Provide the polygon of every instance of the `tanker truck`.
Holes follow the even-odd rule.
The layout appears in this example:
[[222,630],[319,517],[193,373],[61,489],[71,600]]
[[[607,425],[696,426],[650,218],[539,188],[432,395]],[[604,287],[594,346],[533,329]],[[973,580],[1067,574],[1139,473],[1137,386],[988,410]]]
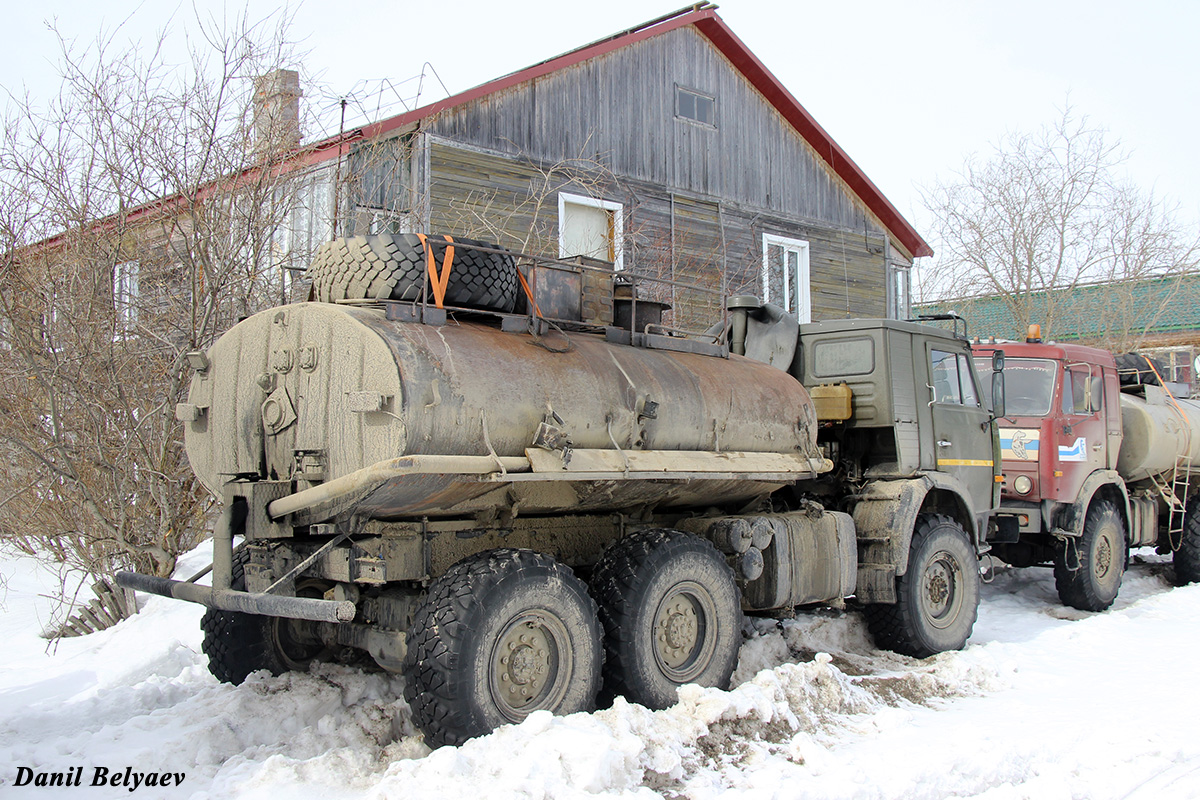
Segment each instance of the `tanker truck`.
[[1200,581],[1200,502],[1196,498],[1200,475],[1200,402],[1176,397],[1164,387],[1151,366],[1123,377],[1111,352],[1075,344],[1042,342],[1039,327],[1032,325],[1025,342],[975,344],[979,367],[984,368],[1000,352],[1004,352],[1007,408],[1000,430],[1004,481],[991,552],[1017,567],[1053,563],[1056,589],[1063,604],[1082,610],[1099,611],[1109,608],[1118,594],[1131,547],[1155,546],[1160,553],[1172,553],[1176,574],[1181,583]]
[[[858,603],[879,645],[918,657],[964,646],[977,614],[980,562],[998,493],[994,422],[981,399],[967,340],[941,328],[890,319],[805,324],[748,296],[729,301],[728,322],[705,335],[676,332],[645,316],[659,304],[639,299],[638,275],[525,257],[482,243],[397,235],[350,238],[324,245],[310,269],[314,300],[265,310],[236,324],[206,350],[187,354],[193,371],[187,400],[177,406],[191,468],[224,508],[214,528],[211,585],[121,572],[120,585],[205,605],[203,646],[215,677],[238,684],[254,671],[302,670],[316,660],[357,660],[403,674],[412,717],[432,745],[458,743],[543,709],[560,714],[590,709],[617,694],[655,709],[671,705],[681,684],[727,687],[742,643],[742,614],[788,614],[801,605]],[[618,326],[587,308],[613,309]],[[612,298],[616,277],[626,296]]]

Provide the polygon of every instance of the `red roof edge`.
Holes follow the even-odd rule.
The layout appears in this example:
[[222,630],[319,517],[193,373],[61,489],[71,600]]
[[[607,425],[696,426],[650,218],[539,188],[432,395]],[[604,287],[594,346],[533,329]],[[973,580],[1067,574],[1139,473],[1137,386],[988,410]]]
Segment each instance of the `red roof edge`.
[[795,98],[715,13],[707,13],[692,22],[747,78],[814,148],[833,170],[863,201],[914,257],[933,256],[932,249],[878,188]]
[[[857,165],[735,34],[716,13],[715,6],[698,4],[608,37],[414,110],[303,147],[301,152],[289,159],[292,168],[324,161],[337,156],[347,141],[377,137],[450,109],[681,27],[693,25],[723,53],[804,138],[910,253],[915,257],[932,256],[933,250]],[[145,213],[172,201],[168,199],[148,203],[140,212]]]

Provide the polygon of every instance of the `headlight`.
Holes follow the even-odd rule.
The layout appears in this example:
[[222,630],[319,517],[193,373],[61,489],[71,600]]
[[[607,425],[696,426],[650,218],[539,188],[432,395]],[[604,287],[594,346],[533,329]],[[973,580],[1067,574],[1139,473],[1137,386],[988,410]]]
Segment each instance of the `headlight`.
[[1026,494],[1030,492],[1033,485],[1031,479],[1024,475],[1022,475],[1015,478],[1013,482],[1013,487],[1016,492],[1020,494]]

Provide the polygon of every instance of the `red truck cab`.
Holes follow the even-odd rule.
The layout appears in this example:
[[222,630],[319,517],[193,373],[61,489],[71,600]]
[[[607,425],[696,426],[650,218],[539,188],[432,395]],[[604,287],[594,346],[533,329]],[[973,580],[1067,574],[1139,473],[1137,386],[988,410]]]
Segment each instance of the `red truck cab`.
[[1001,501],[1075,503],[1086,480],[1098,470],[1115,470],[1121,438],[1119,385],[1114,358],[1110,352],[1080,345],[1028,342],[976,345],[978,373],[989,374],[991,353],[999,349],[1005,352],[1006,416],[999,421],[1004,477]]
[[1114,355],[1106,351],[1075,344],[1043,343],[1035,332],[1024,342],[975,344],[977,374],[988,375],[994,351],[1004,352],[1005,410],[999,424],[1003,480],[996,538],[989,540],[996,555],[1017,567],[1053,562],[1059,594],[1064,603],[1087,610],[1101,610],[1111,604],[1119,588],[1126,555],[1129,506],[1125,486],[1116,469],[1122,438],[1120,387]]

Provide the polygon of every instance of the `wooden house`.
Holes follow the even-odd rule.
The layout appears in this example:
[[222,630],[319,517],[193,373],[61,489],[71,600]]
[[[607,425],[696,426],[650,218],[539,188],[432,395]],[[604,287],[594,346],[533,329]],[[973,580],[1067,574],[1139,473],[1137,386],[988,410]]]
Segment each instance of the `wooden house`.
[[473,236],[546,257],[598,259],[618,271],[674,279],[668,300],[677,306],[674,324],[684,328],[719,316],[721,295],[756,294],[807,319],[908,315],[908,273],[915,257],[931,255],[931,248],[838,145],[706,3],[624,31],[427,106],[312,145],[296,156],[311,165],[311,204],[298,209],[281,248],[300,257],[322,236],[418,231]]

